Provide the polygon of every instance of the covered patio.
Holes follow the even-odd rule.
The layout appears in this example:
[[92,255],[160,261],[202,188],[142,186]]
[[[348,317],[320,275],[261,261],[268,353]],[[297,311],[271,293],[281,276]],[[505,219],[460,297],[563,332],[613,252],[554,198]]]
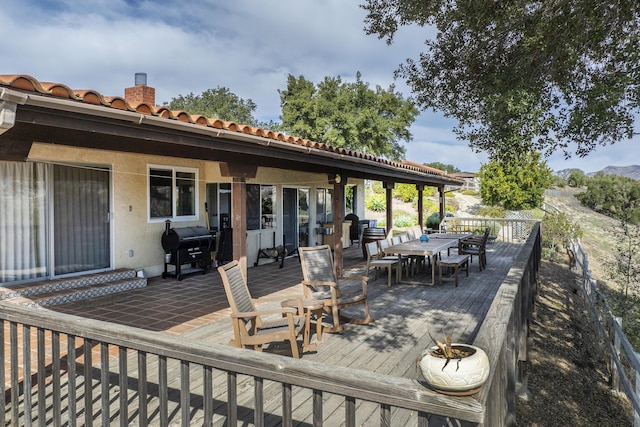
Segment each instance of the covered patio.
[[[153,278],[146,287],[110,297],[73,303],[45,310],[31,310],[35,317],[29,320],[40,330],[39,321],[61,325],[62,392],[54,392],[56,382],[36,375],[33,384],[20,384],[31,398],[20,397],[20,411],[12,403],[5,406],[7,420],[17,415],[24,422],[24,407],[33,407],[32,419],[55,417],[56,398],[64,409],[60,419],[88,417],[85,422],[119,425],[139,424],[166,425],[358,425],[495,425],[491,420],[509,418],[516,378],[515,367],[527,352],[521,347],[537,273],[538,227],[526,244],[499,242],[489,246],[487,268],[480,272],[476,261],[471,265],[469,277],[462,275],[457,289],[451,281],[427,287],[431,275],[418,276],[426,285],[395,284],[389,289],[383,276],[369,283],[370,308],[375,322],[369,325],[347,325],[341,334],[324,334],[316,352],[303,353],[300,361],[292,359],[287,344],[269,346],[263,353],[232,348],[227,343],[233,337],[228,306],[217,271],[181,280]],[[492,366],[492,375],[479,394],[469,397],[448,397],[431,391],[417,374],[416,359],[431,342],[429,334],[439,338],[445,333],[452,333],[458,342],[474,343],[487,350]],[[301,269],[297,257],[290,257],[279,270],[277,263],[249,269],[248,283],[253,297],[276,296],[284,299],[301,294]],[[361,248],[353,247],[344,250],[345,274],[364,274]],[[70,369],[65,353],[65,328],[78,328],[76,335],[77,365]],[[80,336],[101,331],[104,341],[91,340],[78,346]],[[39,380],[46,389],[46,405],[39,402]],[[5,355],[12,352],[10,331],[5,334]],[[55,356],[37,369],[54,367],[61,362]],[[5,320],[22,314],[8,305]],[[92,393],[85,394],[85,378],[92,377]],[[69,377],[75,378],[77,390],[72,393],[67,381]],[[195,360],[173,358],[176,351]],[[78,395],[78,403],[69,404],[69,395]],[[83,411],[87,402],[92,402],[92,412]],[[105,335],[104,327],[112,331],[111,339]],[[149,393],[141,397],[141,387]],[[98,369],[109,364],[109,371]]]

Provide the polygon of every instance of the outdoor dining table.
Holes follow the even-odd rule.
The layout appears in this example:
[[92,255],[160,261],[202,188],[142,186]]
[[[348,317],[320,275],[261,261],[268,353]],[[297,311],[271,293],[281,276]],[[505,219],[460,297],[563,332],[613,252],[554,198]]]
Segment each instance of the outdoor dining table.
[[[429,234],[429,241],[425,242],[417,239],[398,244],[392,245],[384,249],[385,254],[394,254],[398,256],[398,265],[401,265],[401,259],[403,255],[410,255],[427,256],[431,257],[432,272],[431,285],[435,285],[435,274],[436,270],[435,266],[439,253],[453,247],[457,247],[459,240],[469,236],[469,234],[462,234],[456,235],[452,234],[448,235],[443,235],[432,238]],[[397,267],[396,272],[396,283],[401,283],[402,269]]]
[[445,233],[440,232],[436,233],[433,233],[428,235],[430,239],[434,239],[432,238],[439,239],[439,238],[446,239],[455,239],[459,240],[467,238],[473,236],[473,234],[471,233]]

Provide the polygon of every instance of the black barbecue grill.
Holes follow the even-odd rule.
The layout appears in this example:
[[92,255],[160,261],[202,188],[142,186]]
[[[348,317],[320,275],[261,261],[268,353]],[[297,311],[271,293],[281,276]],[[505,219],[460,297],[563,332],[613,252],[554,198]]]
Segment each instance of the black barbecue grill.
[[[205,274],[206,270],[211,264],[211,250],[215,245],[214,236],[208,231],[206,227],[199,226],[175,228],[171,228],[170,221],[167,221],[165,231],[162,236],[162,246],[165,252],[164,269],[162,277],[175,277],[180,280],[187,275],[199,273]],[[173,271],[169,271],[168,265],[174,265]],[[183,268],[186,264],[187,268]]]

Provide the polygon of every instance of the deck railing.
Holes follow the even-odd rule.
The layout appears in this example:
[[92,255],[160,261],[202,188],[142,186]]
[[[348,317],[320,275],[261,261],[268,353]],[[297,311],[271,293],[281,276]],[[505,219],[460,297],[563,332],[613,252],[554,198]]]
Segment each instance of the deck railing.
[[598,290],[597,282],[591,278],[588,256],[582,247],[579,240],[571,242],[571,249],[575,255],[576,265],[582,275],[582,284],[585,298],[596,321],[599,333],[604,343],[605,349],[609,355],[612,385],[614,390],[624,393],[629,399],[632,405],[635,427],[640,427],[640,361],[638,355],[628,340],[621,327],[621,319],[614,316],[605,296]]
[[482,234],[488,226],[490,229],[490,241],[517,242],[521,243],[526,241],[531,233],[533,227],[538,221],[533,219],[519,218],[493,218],[471,217],[445,217],[440,225],[440,231],[451,233],[467,233]]
[[[454,397],[435,393],[415,380],[332,366],[281,356],[204,343],[164,334],[50,311],[24,308],[10,303],[1,303],[2,339],[8,334],[8,348],[0,347],[1,356],[10,363],[0,364],[0,370],[5,379],[6,398],[0,409],[0,424],[21,425],[179,425],[235,425],[251,412],[254,425],[293,425],[296,407],[306,405],[311,408],[312,419],[301,421],[318,426],[332,413],[338,415],[338,424],[327,421],[327,425],[414,425],[422,426],[445,425],[509,425],[514,423],[516,383],[523,382],[521,364],[525,360],[527,327],[532,312],[540,257],[540,227],[534,224],[521,252],[498,291],[474,343],[487,351],[491,367],[490,376],[480,392],[474,396]],[[244,402],[240,391],[253,388],[252,398]],[[300,389],[307,392],[303,402],[298,399]]]

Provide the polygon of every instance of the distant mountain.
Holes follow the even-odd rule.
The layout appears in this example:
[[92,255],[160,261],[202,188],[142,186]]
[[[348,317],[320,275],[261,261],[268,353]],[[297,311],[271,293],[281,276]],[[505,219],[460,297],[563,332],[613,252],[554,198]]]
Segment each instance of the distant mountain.
[[597,173],[601,172],[605,174],[609,174],[623,176],[636,180],[640,180],[640,165],[633,165],[629,166],[608,166],[598,172],[592,172],[585,175],[592,177]]
[[[597,172],[593,172],[585,173],[586,176],[591,177],[601,172],[605,174],[609,174],[623,176],[636,180],[640,180],[640,165],[632,165],[630,166],[608,166],[601,170]],[[559,177],[566,180],[570,175],[574,171],[584,172],[579,169],[574,168],[570,168],[557,171],[554,174]]]

